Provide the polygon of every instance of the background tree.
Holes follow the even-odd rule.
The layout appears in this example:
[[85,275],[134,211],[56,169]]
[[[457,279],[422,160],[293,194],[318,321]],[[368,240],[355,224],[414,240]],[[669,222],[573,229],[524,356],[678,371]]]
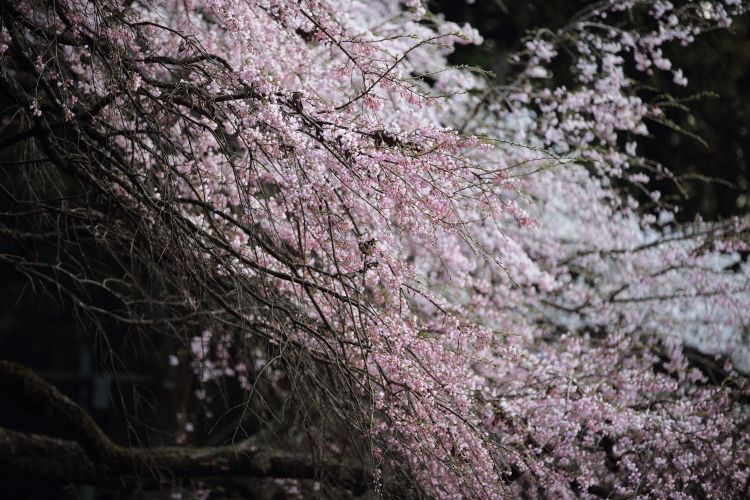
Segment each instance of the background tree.
[[[429,14],[419,1],[352,4],[335,2],[115,2],[4,2],[0,51],[3,116],[2,261],[41,295],[74,314],[100,347],[102,363],[113,378],[128,372],[127,349],[161,349],[170,367],[189,367],[198,380],[183,396],[192,400],[173,439],[148,426],[148,399],[133,383],[133,397],[118,393],[128,431],[116,445],[84,410],[18,363],[2,362],[2,392],[66,433],[63,440],[2,429],[4,472],[171,495],[257,495],[279,483],[288,497],[362,495],[407,498],[737,498],[749,493],[746,383],[730,366],[706,363],[713,356],[747,362],[742,338],[750,323],[748,270],[739,253],[747,250],[747,220],[675,224],[675,205],[652,186],[675,175],[639,154],[636,137],[649,133],[644,119],[660,120],[671,99],[642,100],[639,84],[624,72],[626,62],[644,75],[660,70],[682,85],[685,75],[665,57],[660,46],[671,40],[688,44],[703,31],[727,26],[744,9],[737,1],[676,5],[664,2],[602,2],[581,12],[559,32],[538,31],[514,60],[521,70],[500,87],[479,73],[446,67],[454,43],[481,42],[476,32]],[[228,431],[206,448],[181,447],[198,426],[218,421]],[[566,88],[543,84],[562,52],[573,54],[573,84]],[[644,213],[621,186],[642,188],[650,203]],[[704,354],[686,356],[681,344],[700,345]],[[219,396],[236,411],[217,412],[213,399]]]

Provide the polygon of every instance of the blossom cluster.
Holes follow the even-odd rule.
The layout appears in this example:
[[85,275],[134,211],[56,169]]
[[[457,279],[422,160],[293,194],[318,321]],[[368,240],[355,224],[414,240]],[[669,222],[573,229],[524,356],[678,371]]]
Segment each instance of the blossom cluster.
[[[747,414],[737,401],[746,384],[728,367],[728,383],[719,388],[681,351],[684,344],[747,367],[741,336],[750,326],[750,268],[739,256],[748,249],[746,219],[676,226],[666,206],[656,219],[613,188],[613,177],[648,185],[649,174],[668,175],[638,156],[630,135],[647,135],[646,118],[659,117],[659,106],[641,101],[625,73],[626,61],[642,72],[672,71],[676,83],[685,83],[681,72],[663,57],[660,47],[669,42],[691,43],[702,30],[725,26],[742,10],[736,1],[691,4],[614,0],[584,14],[556,35],[540,33],[526,44],[516,82],[498,90],[471,71],[449,67],[445,59],[456,43],[481,43],[477,33],[428,13],[420,1],[349,2],[334,0],[166,0],[150,3],[62,0],[52,16],[43,1],[12,12],[26,21],[1,33],[0,59],[13,52],[13,37],[57,36],[60,52],[40,54],[34,70],[42,86],[27,110],[33,121],[58,106],[65,119],[99,137],[113,168],[96,172],[123,204],[136,207],[154,230],[191,235],[186,248],[213,283],[229,283],[227,294],[210,298],[230,318],[194,337],[190,350],[202,382],[238,375],[245,390],[253,390],[246,370],[282,372],[258,351],[241,349],[248,337],[277,347],[289,360],[303,356],[341,371],[360,418],[352,423],[367,439],[373,461],[390,470],[402,464],[424,494],[436,498],[507,498],[522,494],[540,498],[737,498],[749,488]],[[537,87],[564,45],[576,51],[576,89]],[[635,32],[610,21],[631,11],[647,17],[655,28]],[[186,286],[186,308],[199,308],[203,295]]]

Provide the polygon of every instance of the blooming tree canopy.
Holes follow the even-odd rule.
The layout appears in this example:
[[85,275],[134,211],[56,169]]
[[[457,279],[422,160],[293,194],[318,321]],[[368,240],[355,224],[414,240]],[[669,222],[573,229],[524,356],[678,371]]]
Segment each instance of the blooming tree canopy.
[[[0,8],[0,85],[4,119],[0,147],[16,154],[4,163],[2,233],[9,249],[0,259],[61,298],[105,337],[107,321],[177,336],[189,347],[191,367],[204,385],[195,396],[206,401],[209,384],[230,377],[245,389],[245,409],[271,432],[236,433],[235,453],[250,454],[274,441],[273,433],[284,427],[283,452],[307,453],[321,467],[310,473],[268,466],[292,496],[343,495],[343,489],[378,498],[701,498],[734,499],[750,495],[747,383],[732,367],[750,368],[744,337],[750,325],[747,219],[677,225],[672,206],[648,184],[673,177],[669,170],[639,155],[636,138],[648,136],[648,121],[665,122],[664,108],[680,103],[665,95],[646,101],[638,77],[665,71],[681,86],[686,78],[661,52],[665,43],[691,44],[703,31],[726,27],[745,10],[739,0],[688,2],[609,0],[593,3],[557,32],[538,30],[513,59],[520,69],[503,86],[478,70],[450,67],[445,60],[457,43],[482,43],[476,31],[427,12],[421,1],[216,0],[143,2],[6,0]],[[575,87],[550,86],[550,62],[569,57]],[[79,442],[88,461],[107,464],[119,452],[102,452],[89,432]],[[332,471],[336,460],[363,472],[357,484]],[[643,210],[627,192],[630,187],[646,192],[652,203]],[[184,474],[206,479],[235,469],[199,469]]]

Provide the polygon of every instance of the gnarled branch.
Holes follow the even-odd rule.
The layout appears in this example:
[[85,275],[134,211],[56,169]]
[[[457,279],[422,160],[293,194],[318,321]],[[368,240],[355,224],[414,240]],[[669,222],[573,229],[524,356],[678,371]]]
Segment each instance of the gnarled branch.
[[352,490],[355,495],[363,494],[372,484],[372,478],[360,468],[342,464],[336,459],[316,459],[308,455],[244,443],[239,445],[204,448],[178,447],[124,448],[113,443],[82,408],[28,368],[17,363],[0,360],[0,392],[8,394],[22,407],[58,425],[73,436],[75,442],[0,428],[0,469],[3,473],[53,481],[64,480],[111,487],[142,488],[156,487],[165,480],[205,478],[224,476],[265,477],[321,480]]

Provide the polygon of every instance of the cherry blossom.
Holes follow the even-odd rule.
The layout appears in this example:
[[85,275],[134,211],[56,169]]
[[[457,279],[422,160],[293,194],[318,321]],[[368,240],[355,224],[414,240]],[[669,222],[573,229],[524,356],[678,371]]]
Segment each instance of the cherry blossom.
[[[45,152],[66,168],[129,211],[131,223],[164,245],[161,261],[176,275],[185,276],[179,306],[193,315],[205,314],[204,329],[187,338],[190,363],[202,383],[233,376],[251,394],[257,372],[291,395],[289,380],[321,381],[315,405],[347,412],[341,423],[361,437],[380,492],[398,470],[429,498],[741,498],[749,489],[746,382],[729,363],[719,386],[689,354],[694,349],[748,370],[750,357],[742,337],[750,326],[749,266],[739,253],[748,251],[748,220],[674,224],[675,206],[664,203],[649,182],[672,174],[639,155],[634,138],[648,135],[647,120],[660,120],[665,102],[645,102],[626,70],[671,73],[679,86],[687,81],[661,51],[664,43],[693,43],[703,30],[725,27],[744,10],[739,1],[686,3],[611,0],[597,3],[556,33],[541,30],[525,43],[515,80],[500,88],[477,71],[449,67],[446,59],[456,43],[482,43],[471,26],[458,26],[428,12],[422,1],[232,0],[132,2],[38,1],[5,5],[0,50],[4,70],[20,60],[38,83],[32,91],[7,83],[31,124],[64,123],[98,162],[80,163],[60,133]],[[550,62],[574,52],[575,88],[549,87]],[[656,208],[647,213],[615,187],[622,181],[645,189]],[[648,19],[643,27],[624,23],[633,9]],[[260,346],[273,346],[280,354],[271,358]],[[181,422],[184,440],[194,424]],[[290,481],[290,495],[302,491]]]

